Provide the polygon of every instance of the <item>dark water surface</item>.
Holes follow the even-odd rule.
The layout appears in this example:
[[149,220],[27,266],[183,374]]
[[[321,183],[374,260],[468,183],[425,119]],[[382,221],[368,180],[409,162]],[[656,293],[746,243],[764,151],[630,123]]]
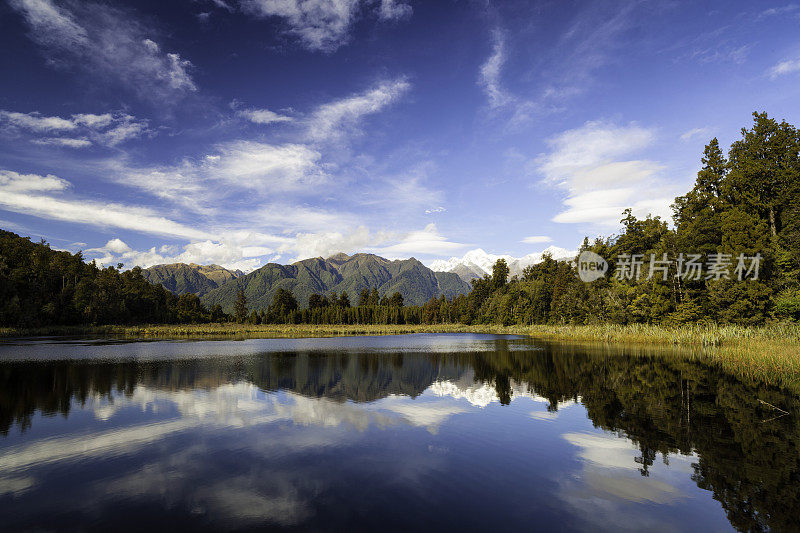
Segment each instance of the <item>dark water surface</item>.
[[[591,348],[488,335],[426,335],[321,339],[118,343],[43,340],[0,344],[0,530],[240,530],[244,529],[501,531],[616,530],[658,531],[797,530],[800,526],[800,399],[770,386],[744,382],[697,361],[643,349]],[[789,412],[783,416],[763,401]]]

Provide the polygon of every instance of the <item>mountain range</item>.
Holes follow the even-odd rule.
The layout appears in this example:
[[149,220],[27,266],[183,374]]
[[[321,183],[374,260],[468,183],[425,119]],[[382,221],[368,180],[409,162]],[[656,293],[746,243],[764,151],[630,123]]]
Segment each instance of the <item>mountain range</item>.
[[479,248],[470,251],[460,258],[453,257],[448,260],[435,260],[431,265],[432,271],[454,273],[467,283],[475,278],[479,278],[492,273],[492,268],[498,259],[505,259],[509,267],[510,276],[521,276],[524,268],[542,261],[544,254],[549,254],[555,259],[559,260],[572,259],[577,256],[578,252],[554,246],[550,246],[541,252],[529,254],[518,258],[508,255],[497,255],[488,253]]
[[433,297],[445,296],[449,298],[470,292],[471,286],[454,272],[435,272],[414,258],[403,260],[389,260],[376,255],[361,253],[350,256],[340,253],[325,259],[320,257],[303,260],[287,265],[269,263],[247,274],[213,265],[206,266],[191,264],[156,265],[142,271],[152,283],[159,283],[176,294],[195,293],[209,307],[219,304],[227,313],[232,311],[239,289],[244,290],[250,310],[266,308],[271,302],[275,292],[279,287],[292,292],[301,307],[305,307],[311,294],[323,294],[347,292],[352,303],[356,304],[361,289],[377,289],[381,296],[398,292],[403,295],[405,305],[421,305]]
[[201,296],[231,280],[236,279],[244,275],[243,271],[226,269],[218,265],[206,265],[175,263],[156,265],[142,270],[143,276],[152,283],[162,285],[167,289],[179,295],[188,293],[192,293]]

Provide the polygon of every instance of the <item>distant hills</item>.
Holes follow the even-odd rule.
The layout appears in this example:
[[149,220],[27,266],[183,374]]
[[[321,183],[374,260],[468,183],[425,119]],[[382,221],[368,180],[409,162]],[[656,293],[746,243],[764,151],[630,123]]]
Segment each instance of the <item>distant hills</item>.
[[242,271],[238,270],[233,271],[214,264],[206,265],[175,263],[158,265],[143,269],[142,274],[150,283],[160,284],[172,292],[179,295],[191,293],[201,296],[214,289],[218,288],[227,282],[245,275]]
[[544,254],[549,253],[555,260],[574,259],[579,253],[555,246],[551,246],[539,253],[532,253],[519,258],[515,258],[509,255],[497,255],[488,253],[481,249],[470,250],[461,258],[453,257],[448,260],[435,260],[430,267],[437,272],[444,272],[455,273],[463,280],[468,282],[475,278],[479,278],[486,274],[491,274],[492,267],[498,259],[505,259],[509,267],[511,277],[516,276],[521,276],[525,267],[541,262]]
[[454,272],[435,272],[414,258],[403,260],[390,260],[376,255],[360,253],[351,256],[342,253],[326,258],[312,258],[285,265],[270,263],[246,275],[238,271],[231,271],[215,265],[207,266],[188,264],[157,265],[144,270],[147,279],[179,294],[190,292],[198,295],[207,306],[221,305],[226,312],[232,311],[239,289],[244,290],[250,310],[265,308],[271,303],[274,294],[279,287],[292,292],[301,307],[307,306],[309,296],[314,293],[325,294],[347,292],[354,306],[361,290],[376,288],[381,296],[401,292],[406,305],[421,305],[433,297],[445,296],[449,298],[470,292],[471,285]]

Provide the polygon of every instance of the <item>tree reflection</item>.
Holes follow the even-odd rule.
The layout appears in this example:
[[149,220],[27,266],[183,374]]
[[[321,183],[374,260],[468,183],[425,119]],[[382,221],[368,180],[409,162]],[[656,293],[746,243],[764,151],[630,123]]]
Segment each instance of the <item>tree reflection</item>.
[[[720,501],[732,525],[739,530],[795,530],[800,512],[800,426],[794,413],[800,410],[800,399],[769,385],[745,382],[696,360],[669,355],[650,355],[647,350],[579,347],[552,344],[534,352],[504,341],[491,352],[452,354],[299,353],[269,354],[243,359],[226,358],[185,361],[0,363],[0,432],[7,434],[15,425],[22,431],[29,427],[36,413],[69,416],[71,406],[84,404],[89,398],[131,394],[138,385],[164,390],[211,389],[224,384],[249,381],[265,391],[288,390],[310,397],[324,397],[337,401],[369,402],[391,395],[418,396],[436,381],[456,381],[466,375],[494,387],[501,404],[509,404],[520,387],[549,400],[548,411],[556,411],[560,402],[579,401],[595,425],[631,440],[641,451],[635,460],[642,475],[647,476],[659,454],[666,463],[670,454],[698,454],[692,480]],[[777,418],[769,403],[792,414]]]

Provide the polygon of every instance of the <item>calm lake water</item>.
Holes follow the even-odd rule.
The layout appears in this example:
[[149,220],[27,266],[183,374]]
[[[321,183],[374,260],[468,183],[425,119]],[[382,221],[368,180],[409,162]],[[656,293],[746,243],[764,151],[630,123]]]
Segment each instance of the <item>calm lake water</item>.
[[[489,335],[425,335],[320,339],[120,343],[42,340],[0,344],[0,530],[83,530],[202,529],[391,530],[485,531],[624,530],[678,531],[793,530],[800,528],[800,400],[775,388],[742,381],[699,362],[650,349],[592,348]],[[762,401],[790,412],[783,416]]]

